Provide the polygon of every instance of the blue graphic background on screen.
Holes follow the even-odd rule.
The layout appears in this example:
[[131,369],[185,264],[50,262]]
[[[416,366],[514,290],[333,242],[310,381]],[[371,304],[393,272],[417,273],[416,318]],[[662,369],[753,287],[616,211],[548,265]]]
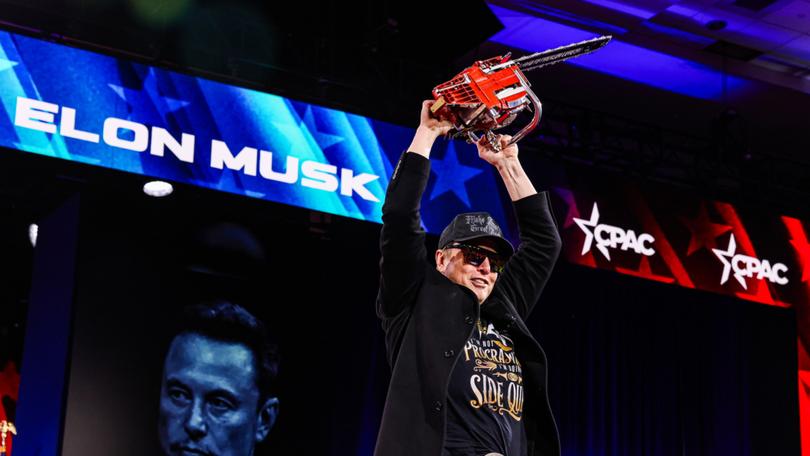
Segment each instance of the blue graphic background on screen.
[[[380,223],[382,202],[393,168],[415,131],[369,118],[273,95],[168,71],[10,33],[0,32],[0,99],[4,108],[0,114],[0,144],[11,148],[194,185]],[[424,223],[428,232],[439,233],[454,213],[485,209],[501,220],[504,214],[496,180],[489,166],[478,159],[474,146],[459,142],[439,141],[435,149],[432,174],[425,194]],[[167,149],[163,157],[108,146],[103,139],[95,143],[13,126],[17,97],[40,100],[76,110],[76,129],[101,135],[104,120],[114,117],[165,129],[179,142],[183,133],[195,135],[194,164],[181,161]],[[364,185],[380,202],[367,201],[355,193],[351,196],[300,186],[301,172],[295,185],[227,169],[222,170],[210,167],[211,140],[224,141],[233,156],[246,147],[272,153],[272,171],[285,173],[287,165],[309,160],[335,166],[338,179],[343,168],[380,177]],[[121,139],[132,139],[131,132],[122,131]],[[58,125],[61,113],[55,119]]]

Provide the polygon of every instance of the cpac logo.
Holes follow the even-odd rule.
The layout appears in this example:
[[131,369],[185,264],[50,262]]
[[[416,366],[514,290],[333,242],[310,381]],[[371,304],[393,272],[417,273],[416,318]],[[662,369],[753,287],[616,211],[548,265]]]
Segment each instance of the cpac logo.
[[768,260],[762,260],[749,256],[741,254],[735,254],[736,248],[736,242],[733,234],[732,234],[726,251],[714,248],[712,250],[724,265],[723,271],[720,283],[722,285],[726,283],[729,277],[729,273],[733,269],[735,278],[746,291],[747,289],[745,278],[755,277],[758,281],[766,277],[770,282],[782,285],[788,284],[788,279],[784,275],[788,270],[787,266],[781,263],[775,263],[772,267]]
[[581,254],[584,255],[590,250],[594,239],[596,240],[596,247],[604,256],[607,260],[611,260],[608,248],[618,248],[624,251],[631,250],[637,253],[652,257],[656,252],[651,246],[655,239],[652,235],[645,233],[641,233],[638,237],[633,230],[625,230],[615,226],[598,223],[599,217],[599,213],[596,201],[593,206],[593,209],[589,220],[582,219],[574,217],[573,220],[580,228],[585,233],[586,237]]

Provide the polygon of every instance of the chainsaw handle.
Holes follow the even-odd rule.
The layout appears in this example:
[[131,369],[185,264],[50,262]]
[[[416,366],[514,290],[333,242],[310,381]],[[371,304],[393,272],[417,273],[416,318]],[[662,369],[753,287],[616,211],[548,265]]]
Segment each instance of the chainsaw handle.
[[525,78],[521,70],[515,72],[525,89],[528,96],[534,106],[534,111],[532,120],[517,133],[513,136],[508,145],[514,144],[521,139],[537,126],[542,115],[542,105],[539,99],[531,89],[529,83]]

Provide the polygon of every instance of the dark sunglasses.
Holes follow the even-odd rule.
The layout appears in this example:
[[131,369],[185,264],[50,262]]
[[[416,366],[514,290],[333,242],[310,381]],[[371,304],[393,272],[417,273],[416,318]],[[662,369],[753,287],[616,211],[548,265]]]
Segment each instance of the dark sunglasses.
[[457,243],[451,243],[444,248],[457,248],[461,250],[465,263],[478,267],[483,263],[485,259],[489,259],[490,269],[491,271],[499,274],[503,272],[507,259],[505,256],[499,254],[477,246],[473,245]]

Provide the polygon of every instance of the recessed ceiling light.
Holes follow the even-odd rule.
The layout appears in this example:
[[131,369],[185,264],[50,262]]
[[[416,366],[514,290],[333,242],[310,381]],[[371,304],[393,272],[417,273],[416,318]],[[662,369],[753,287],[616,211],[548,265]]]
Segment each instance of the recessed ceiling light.
[[163,181],[151,181],[144,184],[143,189],[144,193],[150,196],[155,197],[163,197],[168,195],[173,192],[173,187],[170,183]]

